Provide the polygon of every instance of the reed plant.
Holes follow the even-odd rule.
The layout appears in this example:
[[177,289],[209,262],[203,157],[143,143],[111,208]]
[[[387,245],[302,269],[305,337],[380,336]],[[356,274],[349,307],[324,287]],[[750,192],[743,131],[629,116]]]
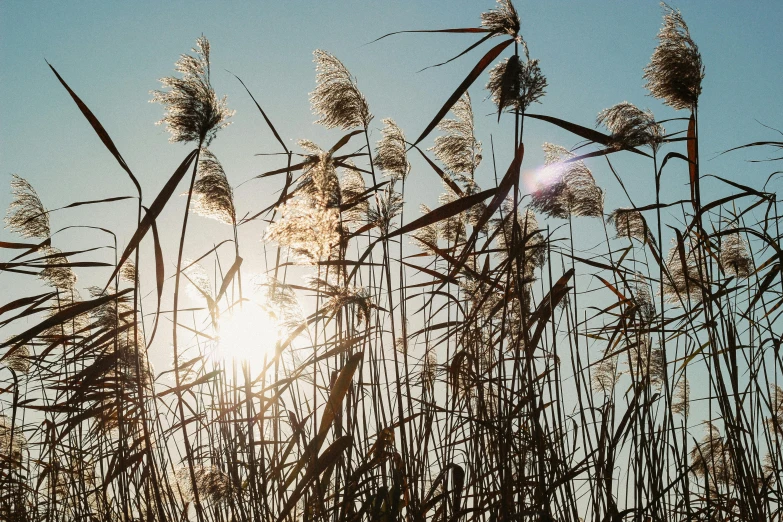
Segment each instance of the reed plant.
[[[253,177],[252,183],[283,187],[272,204],[242,209],[234,199],[238,187],[209,147],[234,114],[212,86],[209,40],[201,36],[154,95],[172,140],[192,148],[155,198],[149,199],[100,120],[51,65],[53,73],[137,190],[137,212],[127,217],[131,239],[121,248],[113,230],[85,222],[84,234],[112,238],[111,252],[68,249],[52,229],[60,210],[82,205],[112,205],[128,197],[81,201],[50,211],[29,180],[13,175],[6,228],[19,239],[0,243],[3,277],[20,279],[28,295],[0,305],[0,519],[12,521],[327,521],[601,521],[782,520],[783,495],[783,362],[782,353],[783,255],[776,193],[712,175],[700,170],[698,108],[705,67],[681,12],[665,5],[658,45],[643,73],[650,94],[680,114],[657,115],[625,101],[598,112],[595,128],[531,111],[546,100],[545,65],[532,58],[511,0],[500,0],[471,27],[448,29],[479,37],[453,61],[484,45],[492,45],[412,142],[392,118],[381,119],[378,143],[371,142],[371,107],[345,63],[324,50],[314,51],[316,86],[309,99],[317,124],[341,132],[331,148],[301,138],[294,152],[271,119],[242,82],[280,146],[281,166]],[[629,156],[656,188],[649,198],[611,210],[593,172],[610,172],[624,189],[624,175],[611,163],[615,155]],[[473,103],[481,95],[491,100],[498,119],[513,121],[513,149],[495,150],[493,136],[477,136]],[[157,222],[183,185],[186,204],[177,245],[162,245]],[[526,148],[544,145],[538,185],[528,192],[519,181]],[[531,118],[570,132],[579,147],[558,146],[524,128]],[[437,201],[406,190],[409,176],[437,176],[444,189]],[[192,222],[207,218],[221,223],[226,231],[199,252]],[[676,202],[663,199],[662,185],[675,175],[687,172],[691,194]],[[253,268],[243,264],[242,252],[264,248],[266,266]],[[150,353],[171,348],[172,367],[152,368]],[[600,243],[587,248],[575,238],[588,228],[599,231]],[[769,140],[735,147],[781,149],[783,143]],[[261,244],[245,224],[265,220]],[[165,265],[162,250],[177,248],[174,271]],[[185,290],[199,306],[182,305]],[[102,285],[83,288],[81,275]],[[478,82],[487,73],[486,94]]]

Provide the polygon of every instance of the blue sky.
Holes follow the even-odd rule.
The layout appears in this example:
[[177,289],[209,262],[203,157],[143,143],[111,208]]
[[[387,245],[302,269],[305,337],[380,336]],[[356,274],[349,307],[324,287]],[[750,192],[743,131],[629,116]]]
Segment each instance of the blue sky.
[[[417,73],[419,69],[449,58],[475,41],[474,35],[399,35],[365,46],[382,34],[396,30],[477,26],[480,13],[494,6],[492,1],[320,2],[96,2],[7,1],[0,4],[0,205],[7,208],[9,174],[16,173],[32,181],[49,209],[80,200],[133,194],[133,188],[44,63],[49,60],[102,121],[145,189],[145,200],[149,202],[188,152],[187,146],[168,143],[165,128],[153,124],[163,115],[161,106],[148,103],[158,78],[172,74],[174,61],[203,33],[212,42],[213,84],[236,112],[233,124],[219,135],[213,146],[233,185],[281,164],[279,158],[253,156],[260,152],[277,152],[277,145],[246,94],[225,68],[242,77],[288,141],[306,138],[329,147],[342,133],[314,126],[307,95],[314,87],[313,49],[322,48],[338,56],[356,76],[375,116],[373,140],[380,138],[381,118],[393,117],[411,139],[417,136],[489,45],[446,66]],[[624,100],[652,109],[660,119],[682,116],[647,96],[641,74],[655,45],[662,14],[658,2],[517,2],[523,33],[549,82],[548,95],[533,110],[591,127],[598,111]],[[747,152],[711,159],[726,148],[774,136],[756,121],[783,128],[782,68],[780,63],[782,2],[677,2],[702,53],[706,69],[700,112],[703,171],[759,187],[772,169],[767,165],[749,164]],[[471,90],[479,137],[485,144],[485,162],[477,177],[482,186],[491,186],[490,135],[494,138],[499,171],[504,171],[511,158],[508,116],[498,124],[480,78]],[[130,237],[135,203],[126,202],[110,207],[87,207],[52,215],[53,228],[96,220],[119,231],[121,245]],[[540,144],[547,141],[573,146],[578,140],[541,121],[527,124],[525,170],[541,165]],[[637,204],[650,203],[652,183],[648,165],[617,155],[615,161]],[[432,172],[416,160],[407,191],[419,202],[435,207],[441,186]],[[240,214],[262,208],[281,183],[271,180],[246,184],[237,195]],[[168,266],[175,260],[177,228],[185,198],[178,198],[160,219]],[[607,194],[607,211],[627,203],[603,162],[590,164]],[[665,200],[680,199],[687,191],[683,167],[672,169]],[[229,233],[218,224],[198,219],[193,226],[210,238]],[[92,245],[98,240],[77,231],[62,234],[62,243]],[[248,233],[259,239],[260,227]]]

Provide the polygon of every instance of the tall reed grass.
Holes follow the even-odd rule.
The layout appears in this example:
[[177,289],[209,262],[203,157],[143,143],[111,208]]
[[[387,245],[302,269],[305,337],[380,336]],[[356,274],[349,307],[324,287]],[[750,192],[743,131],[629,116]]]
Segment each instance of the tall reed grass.
[[[91,250],[74,251],[58,242],[51,229],[58,216],[26,179],[14,175],[5,227],[20,240],[2,243],[1,270],[25,282],[29,295],[0,305],[0,516],[3,520],[242,521],[273,520],[592,521],[781,520],[783,492],[782,236],[775,193],[700,172],[698,106],[705,66],[680,12],[664,5],[664,22],[644,78],[650,93],[677,112],[658,117],[625,101],[598,112],[595,128],[530,111],[545,100],[547,80],[520,32],[519,14],[509,0],[500,0],[474,27],[449,30],[477,34],[478,41],[455,59],[492,39],[492,46],[413,141],[390,117],[380,121],[380,141],[370,141],[371,105],[346,65],[327,51],[315,50],[316,86],[309,99],[318,124],[346,132],[330,149],[304,139],[291,151],[256,98],[252,98],[280,146],[281,166],[256,177],[283,187],[275,203],[265,208],[236,208],[234,187],[210,146],[234,114],[211,86],[209,41],[202,36],[152,98],[165,107],[162,120],[173,140],[192,148],[156,197],[142,199],[142,187],[98,118],[52,66],[52,71],[138,191],[136,214],[126,219],[135,232],[109,263]],[[656,189],[648,199],[609,209],[592,169],[609,169],[623,187],[623,176],[610,161],[615,154],[635,157]],[[492,137],[477,136],[471,97],[484,73],[498,119],[514,120],[513,150],[495,150]],[[186,202],[173,274],[164,259],[156,220],[186,183]],[[257,219],[266,220],[264,278],[252,278],[239,253],[262,247],[242,226]],[[187,249],[194,219],[216,219],[226,230],[205,253]],[[530,193],[519,183],[526,145],[543,147],[546,158],[539,184]],[[531,117],[568,131],[583,145],[573,150],[523,132]],[[439,177],[444,190],[432,209],[404,188],[410,175]],[[662,184],[672,171],[687,172],[691,192],[679,202],[662,199]],[[602,242],[586,251],[575,247],[574,237],[587,227],[600,232]],[[148,358],[171,338],[172,368],[153,368]],[[701,183],[716,183],[730,194],[705,201]],[[81,288],[77,272],[104,280],[101,287]],[[116,236],[98,223],[86,223],[85,233]],[[738,146],[781,149],[783,142],[769,141]],[[120,197],[69,205],[113,205]],[[201,306],[182,307],[186,289]],[[413,169],[412,155],[425,162]]]

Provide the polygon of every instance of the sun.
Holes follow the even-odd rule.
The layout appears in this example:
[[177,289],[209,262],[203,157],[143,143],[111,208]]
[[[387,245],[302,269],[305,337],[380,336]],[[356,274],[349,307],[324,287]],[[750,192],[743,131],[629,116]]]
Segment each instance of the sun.
[[280,335],[280,325],[263,307],[251,301],[245,301],[240,308],[238,304],[232,310],[221,315],[218,324],[215,351],[212,358],[216,360],[243,362],[253,365],[261,364],[266,356],[273,354]]

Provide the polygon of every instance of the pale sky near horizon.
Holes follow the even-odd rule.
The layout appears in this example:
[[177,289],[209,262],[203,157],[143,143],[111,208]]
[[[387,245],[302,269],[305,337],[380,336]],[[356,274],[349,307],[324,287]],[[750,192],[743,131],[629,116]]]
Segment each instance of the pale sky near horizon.
[[[149,204],[190,148],[169,142],[165,128],[153,124],[164,114],[161,106],[148,103],[159,77],[174,74],[173,64],[203,33],[212,43],[213,84],[236,112],[232,125],[220,133],[213,146],[234,185],[264,171],[281,166],[281,158],[253,156],[262,152],[278,152],[278,146],[246,93],[226,69],[242,77],[294,151],[296,140],[304,137],[328,147],[344,133],[314,126],[307,95],[314,87],[313,49],[325,49],[339,57],[355,76],[375,115],[372,140],[380,138],[381,118],[393,117],[411,139],[416,137],[491,44],[487,43],[449,65],[416,73],[420,69],[454,56],[477,39],[475,35],[402,34],[365,46],[383,34],[399,30],[478,26],[480,13],[494,7],[493,1],[283,2],[47,2],[6,0],[0,3],[0,191],[0,209],[8,207],[10,174],[16,173],[30,180],[50,209],[81,200],[133,194],[133,188],[46,65],[48,59],[99,118],[141,182]],[[706,71],[700,107],[702,170],[760,188],[773,166],[746,163],[745,159],[764,157],[763,151],[714,157],[722,150],[749,142],[778,136],[755,121],[783,129],[783,69],[781,65],[783,2],[677,2],[703,55]],[[662,17],[658,2],[518,2],[523,34],[549,82],[548,94],[531,110],[592,127],[598,111],[624,100],[652,109],[659,119],[683,116],[647,96],[641,74],[652,52]],[[490,134],[494,138],[500,174],[510,162],[510,117],[504,116],[499,124],[484,90],[485,75],[471,87],[479,139],[484,142],[485,158],[477,179],[486,189],[492,185]],[[133,232],[127,224],[135,217],[135,202],[125,202],[110,206],[95,206],[52,214],[53,229],[90,221],[119,230],[121,247]],[[528,152],[522,170],[534,169],[542,163],[541,143],[549,141],[571,146],[580,140],[546,123],[531,120],[524,133]],[[616,154],[616,163],[637,205],[651,203],[652,179],[647,166]],[[436,206],[441,187],[434,173],[416,159],[407,190],[420,203]],[[244,185],[237,195],[240,215],[261,209],[280,186],[279,180],[265,180]],[[185,198],[178,198],[160,219],[168,275],[175,260],[178,227]],[[603,161],[589,164],[607,193],[607,211],[627,203]],[[664,200],[680,199],[687,191],[683,166],[673,167]],[[103,240],[67,231],[54,244],[95,246]],[[190,229],[211,237],[229,234],[221,225],[199,218]],[[246,248],[257,249],[258,230]],[[8,274],[0,274],[0,287],[8,284]],[[1,240],[15,240],[3,229]],[[435,133],[423,143],[429,148]]]

